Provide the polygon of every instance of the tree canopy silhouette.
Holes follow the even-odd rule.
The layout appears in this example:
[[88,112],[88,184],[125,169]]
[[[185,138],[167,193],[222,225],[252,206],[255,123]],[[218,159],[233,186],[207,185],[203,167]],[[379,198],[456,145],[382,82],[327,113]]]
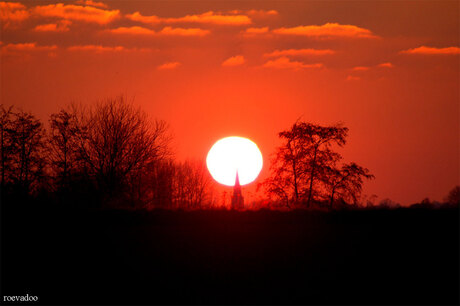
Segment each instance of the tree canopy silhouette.
[[335,197],[337,196],[347,202],[357,203],[358,197],[362,191],[363,179],[373,179],[374,177],[367,168],[362,167],[353,162],[348,164],[344,164],[339,168],[332,167],[327,169],[325,173],[324,180],[330,193],[330,206],[333,207]]
[[77,170],[78,150],[78,137],[80,134],[80,128],[75,110],[68,111],[63,109],[58,113],[51,115],[49,120],[50,126],[48,138],[48,155],[50,167],[57,184],[59,188],[67,188],[73,176]]
[[447,204],[454,206],[460,206],[460,186],[456,185],[452,190],[450,190],[447,196],[444,200]]
[[169,138],[167,134],[167,124],[163,121],[150,121],[145,113],[121,96],[115,99],[108,99],[104,102],[96,104],[80,117],[79,130],[78,158],[83,162],[85,169],[95,180],[99,189],[110,197],[115,196],[117,192],[125,191],[131,177],[141,175],[148,164],[169,154]]
[[1,155],[1,180],[2,192],[4,192],[5,186],[8,185],[24,193],[28,193],[36,189],[40,181],[44,176],[44,169],[46,165],[43,152],[45,145],[44,139],[45,133],[42,123],[31,114],[23,111],[22,110],[15,112],[10,108],[6,109],[3,105],[1,108]]
[[[341,155],[333,150],[333,146],[341,147],[345,145],[348,132],[348,128],[339,124],[331,126],[323,126],[301,121],[297,121],[287,130],[280,132],[279,136],[283,142],[281,146],[277,148],[270,165],[271,175],[259,185],[265,188],[270,195],[282,201],[289,207],[291,203],[304,203],[308,208],[315,199],[330,198],[330,205],[333,205],[334,197],[339,194],[342,200],[351,200],[355,202],[362,189],[363,178],[373,178],[369,170],[354,163],[344,165],[338,170],[337,163],[342,159]],[[330,190],[330,197],[325,196],[325,190]]]
[[1,167],[1,191],[3,196],[4,191],[7,168],[5,168],[9,165],[8,161],[10,156],[10,152],[12,148],[12,144],[11,143],[12,139],[9,133],[11,130],[11,123],[12,107],[6,108],[2,105],[0,105],[0,151],[1,149],[0,155],[1,161],[0,165]]

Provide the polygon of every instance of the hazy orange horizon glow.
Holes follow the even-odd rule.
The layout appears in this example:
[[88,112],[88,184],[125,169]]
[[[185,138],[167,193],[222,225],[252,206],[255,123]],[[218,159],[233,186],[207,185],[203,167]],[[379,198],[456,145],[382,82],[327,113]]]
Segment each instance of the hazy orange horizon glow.
[[40,1],[0,2],[1,22],[0,103],[19,107],[36,115],[47,125],[49,116],[72,102],[90,103],[123,94],[132,99],[152,117],[168,121],[174,138],[173,149],[177,159],[205,159],[210,148],[218,140],[229,135],[243,135],[257,143],[266,161],[257,180],[243,189],[247,201],[261,199],[254,186],[268,174],[269,158],[279,143],[278,132],[288,128],[298,119],[325,125],[341,122],[350,129],[348,143],[339,151],[347,161],[353,161],[370,169],[377,179],[364,183],[363,195],[378,195],[377,202],[387,197],[406,206],[428,197],[439,202],[460,180],[459,70],[460,64],[459,1],[220,1]]

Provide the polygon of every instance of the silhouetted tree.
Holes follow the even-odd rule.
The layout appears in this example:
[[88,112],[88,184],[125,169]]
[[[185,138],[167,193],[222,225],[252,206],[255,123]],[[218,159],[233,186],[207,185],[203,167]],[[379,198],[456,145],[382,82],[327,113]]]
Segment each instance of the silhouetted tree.
[[375,206],[376,198],[377,200],[378,196],[374,194],[370,195],[365,195],[363,201],[363,203],[364,207],[369,208],[371,208]]
[[20,111],[12,114],[12,119],[6,134],[9,139],[5,139],[3,143],[8,143],[8,158],[3,158],[3,161],[8,162],[8,166],[1,167],[4,169],[8,169],[8,173],[4,173],[5,177],[5,181],[9,181],[23,193],[29,193],[38,183],[43,178],[46,162],[44,156],[44,131],[42,123],[31,114],[23,111]]
[[338,125],[326,127],[303,122],[297,122],[291,129],[290,131],[280,133],[280,136],[286,138],[293,137],[301,139],[304,144],[309,160],[306,165],[310,171],[309,172],[309,183],[307,205],[308,207],[311,202],[313,190],[313,184],[319,173],[325,170],[328,164],[336,161],[341,158],[340,155],[331,150],[331,145],[334,143],[342,147],[346,142],[346,137],[348,132],[348,128]]
[[297,201],[298,197],[298,192],[296,192],[298,185],[297,176],[295,177],[285,168],[279,165],[281,162],[281,160],[276,158],[272,158],[271,163],[270,169],[272,175],[264,180],[264,181],[257,186],[257,192],[261,187],[265,188],[266,192],[272,197],[279,201],[289,208],[290,206],[291,200]]
[[444,200],[447,204],[455,206],[460,206],[460,186],[455,186],[449,193],[445,199]]
[[6,168],[9,164],[10,152],[12,148],[12,139],[9,134],[11,131],[11,125],[12,107],[5,108],[3,105],[0,105],[0,151],[1,149],[0,156],[1,160],[0,164],[1,170],[1,181],[0,190],[2,197],[4,193],[6,174],[7,170]]
[[175,162],[173,159],[167,158],[149,164],[146,169],[143,187],[147,204],[147,207],[182,209],[197,209],[213,205],[213,190],[210,186],[210,178],[203,161],[187,160],[184,162]]
[[186,160],[184,163],[176,163],[174,177],[174,202],[176,207],[188,208],[191,209],[202,208],[207,196],[207,189],[210,183],[210,178],[205,165],[204,161],[196,161]]
[[332,150],[332,144],[343,146],[346,142],[346,137],[349,129],[338,124],[339,125],[325,127],[305,122],[297,121],[290,129],[279,133],[279,137],[283,140],[283,144],[279,147],[271,161],[270,169],[272,176],[265,180],[262,184],[270,195],[275,195],[278,199],[282,199],[288,206],[289,198],[298,203],[301,199],[306,202],[307,207],[310,206],[313,196],[321,191],[315,189],[315,184],[318,178],[322,176],[327,169],[333,167],[337,161],[341,159],[340,155]]
[[62,110],[58,113],[50,115],[50,128],[48,138],[48,156],[53,174],[60,188],[67,187],[71,180],[71,177],[75,171],[78,148],[78,138],[80,134],[80,130],[75,111]]
[[152,161],[147,165],[144,173],[145,177],[142,186],[140,187],[143,191],[145,198],[144,202],[146,202],[148,208],[173,208],[174,202],[173,203],[174,186],[175,166],[174,161],[170,158],[165,158]]
[[270,168],[271,176],[262,183],[268,193],[284,203],[289,207],[290,201],[298,202],[300,198],[300,191],[305,182],[306,172],[305,165],[306,155],[306,151],[302,142],[298,137],[285,137],[280,134],[280,137],[284,137],[284,142],[282,146],[278,147],[274,155],[271,159]]
[[364,168],[353,162],[351,163],[342,165],[341,169],[333,168],[329,168],[325,173],[324,177],[326,185],[330,193],[330,206],[333,207],[334,199],[337,196],[347,202],[353,202],[355,205],[362,191],[363,179],[373,179],[374,177],[367,168]]
[[110,198],[127,189],[127,185],[133,181],[133,175],[139,175],[145,170],[147,165],[169,153],[168,145],[170,140],[168,136],[166,123],[162,121],[150,121],[145,113],[135,107],[122,96],[115,99],[108,99],[104,102],[96,105],[87,112],[83,114],[79,120],[79,139],[78,158],[83,161],[85,169],[95,180],[100,190]]
[[386,199],[381,200],[377,206],[380,208],[389,209],[400,208],[401,206],[400,204],[388,198],[384,198]]

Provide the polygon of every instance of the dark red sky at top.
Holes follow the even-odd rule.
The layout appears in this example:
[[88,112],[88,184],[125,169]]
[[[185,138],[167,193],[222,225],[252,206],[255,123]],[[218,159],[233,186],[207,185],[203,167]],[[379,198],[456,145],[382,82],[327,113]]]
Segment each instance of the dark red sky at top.
[[1,2],[1,103],[20,107],[32,112],[46,122],[50,114],[73,101],[88,103],[122,94],[132,97],[151,117],[167,120],[174,135],[173,146],[178,159],[204,159],[212,144],[222,137],[236,135],[250,138],[259,145],[265,160],[262,177],[268,172],[268,157],[278,143],[277,132],[287,128],[298,118],[321,124],[343,123],[350,128],[348,144],[340,151],[347,161],[354,161],[370,169],[377,179],[366,183],[364,193],[408,204],[427,198],[441,200],[451,188],[460,183],[459,68],[459,1],[453,1],[175,1],[67,1],[63,3],[47,1],[26,1],[22,2]]

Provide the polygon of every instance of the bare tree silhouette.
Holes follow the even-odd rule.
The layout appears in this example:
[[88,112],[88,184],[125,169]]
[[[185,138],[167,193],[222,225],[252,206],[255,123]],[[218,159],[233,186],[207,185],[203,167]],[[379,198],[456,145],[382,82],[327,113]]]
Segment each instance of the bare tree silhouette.
[[144,173],[145,177],[143,187],[146,205],[149,208],[191,209],[199,209],[213,205],[213,189],[210,185],[211,180],[204,161],[192,160],[187,160],[183,162],[177,162],[169,158],[150,163],[147,167]]
[[291,131],[281,132],[280,136],[287,139],[292,138],[298,138],[303,145],[305,151],[305,155],[309,157],[309,159],[305,165],[309,171],[309,186],[308,191],[307,206],[311,205],[314,183],[315,179],[318,177],[319,173],[323,171],[328,164],[332,163],[341,158],[341,156],[331,150],[331,145],[334,143],[342,147],[346,142],[346,137],[349,129],[340,125],[325,127],[304,122],[296,122],[291,129]]
[[356,204],[362,191],[363,179],[373,179],[374,177],[367,168],[364,168],[353,162],[351,163],[342,165],[341,169],[335,168],[329,168],[325,173],[326,175],[322,177],[325,179],[325,183],[330,193],[330,206],[333,207],[335,197],[337,196],[341,199]]
[[176,163],[174,181],[174,201],[176,207],[180,207],[194,209],[203,207],[205,203],[208,188],[211,180],[206,168],[204,161],[186,160],[184,163]]
[[49,163],[55,179],[60,188],[64,188],[67,187],[71,180],[72,176],[76,170],[77,153],[78,145],[78,136],[80,132],[77,117],[75,111],[62,110],[58,113],[52,114],[49,121],[50,125],[50,129],[48,135],[48,153]]
[[145,169],[147,165],[169,154],[169,146],[170,138],[167,132],[167,124],[163,121],[150,121],[146,114],[136,107],[121,96],[115,99],[109,99],[96,105],[80,117],[78,157],[84,163],[84,167],[95,180],[99,189],[110,198],[126,190],[129,183],[135,181],[134,176],[141,180],[140,176]]
[[12,112],[12,106],[5,108],[4,105],[0,105],[0,146],[1,154],[0,152],[1,164],[1,182],[0,191],[3,197],[5,185],[5,177],[6,169],[7,165],[9,165],[8,161],[10,157],[9,154],[12,148],[11,137],[8,136],[11,130]]
[[160,159],[151,162],[147,165],[143,174],[145,177],[143,185],[139,187],[142,188],[145,197],[143,202],[147,205],[148,208],[167,208],[169,209],[174,208],[173,197],[174,191],[174,187],[175,165],[174,160],[170,158]]
[[332,150],[332,144],[343,146],[346,142],[346,137],[349,129],[339,124],[334,126],[322,126],[304,122],[296,121],[290,129],[279,133],[279,137],[283,140],[283,144],[277,149],[271,161],[270,171],[272,175],[261,184],[266,189],[269,194],[273,195],[288,205],[291,199],[296,203],[302,201],[309,207],[315,194],[319,194],[320,192],[316,185],[321,183],[320,177],[324,176],[326,171],[334,166],[337,161],[341,159],[340,155]]
[[27,194],[35,189],[40,181],[44,176],[44,170],[46,163],[43,152],[45,147],[44,139],[45,133],[42,123],[31,114],[23,111],[13,112],[9,109],[8,111],[2,111],[2,180],[2,184],[9,182],[21,193]]
[[448,205],[457,206],[457,207],[460,206],[460,186],[455,186],[448,194],[446,198],[444,200]]

